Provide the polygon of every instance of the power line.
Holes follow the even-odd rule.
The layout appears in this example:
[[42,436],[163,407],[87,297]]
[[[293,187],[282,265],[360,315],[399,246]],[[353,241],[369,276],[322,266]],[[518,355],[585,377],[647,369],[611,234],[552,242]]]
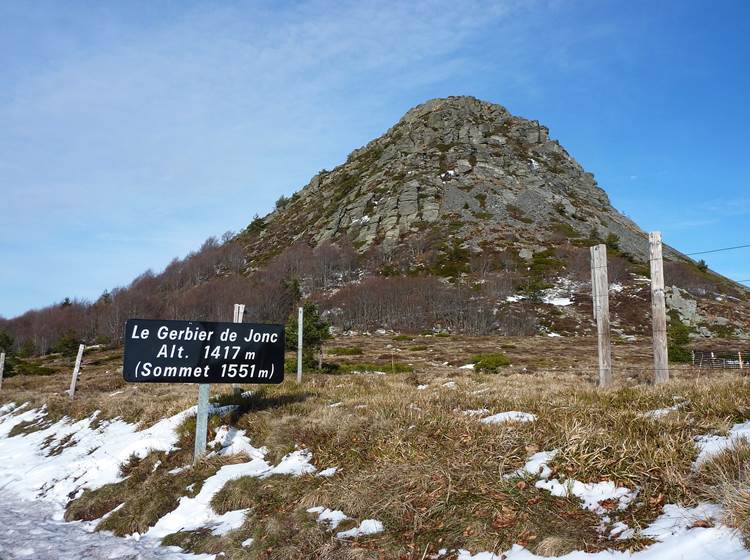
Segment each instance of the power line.
[[719,252],[733,250],[746,248],[750,248],[750,244],[746,244],[748,245],[743,245],[723,248],[704,251],[691,253],[686,253],[687,256],[691,256],[700,255]]

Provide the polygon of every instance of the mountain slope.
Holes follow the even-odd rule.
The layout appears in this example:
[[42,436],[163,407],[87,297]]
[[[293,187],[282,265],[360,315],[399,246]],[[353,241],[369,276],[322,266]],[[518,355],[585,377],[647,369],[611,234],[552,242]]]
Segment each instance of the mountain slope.
[[642,260],[648,257],[647,237],[637,225],[612,207],[607,196],[594,180],[539,123],[511,115],[505,108],[469,97],[451,97],[431,100],[411,110],[384,135],[350,154],[346,162],[331,171],[322,171],[289,200],[281,200],[277,210],[251,226],[244,236],[249,254],[256,255],[288,245],[291,240],[303,240],[311,244],[348,238],[360,252],[378,244],[389,251],[411,236],[430,228],[453,232],[475,250],[485,244],[537,251],[563,238],[570,239],[617,239],[621,251]]

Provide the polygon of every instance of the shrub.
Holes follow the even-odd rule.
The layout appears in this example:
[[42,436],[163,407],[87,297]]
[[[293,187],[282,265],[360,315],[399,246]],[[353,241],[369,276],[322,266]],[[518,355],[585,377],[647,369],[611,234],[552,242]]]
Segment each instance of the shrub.
[[620,239],[617,235],[613,233],[609,233],[605,240],[605,244],[610,251],[618,252],[620,249],[619,243]]
[[470,361],[475,364],[475,370],[490,373],[497,373],[500,368],[508,366],[511,364],[510,359],[503,353],[492,353],[488,354],[483,354],[475,355]]
[[688,363],[692,361],[692,352],[684,346],[690,342],[689,336],[691,331],[690,327],[682,322],[676,312],[670,312],[670,320],[667,328],[668,346],[668,353],[669,361],[676,363]]
[[[320,352],[323,344],[327,340],[331,338],[330,329],[330,325],[321,318],[317,305],[309,301],[304,303],[303,308],[304,313],[303,318],[303,365],[311,368],[314,364],[314,354]],[[289,351],[297,351],[298,327],[298,314],[296,310],[290,314],[285,328],[286,348]]]
[[333,355],[348,356],[356,355],[360,355],[364,352],[361,348],[357,347],[339,347],[335,348],[329,349],[329,353]]
[[72,357],[77,355],[80,342],[79,338],[73,331],[68,331],[59,338],[52,347],[51,350],[54,353],[59,353],[67,357]]
[[381,363],[371,362],[363,362],[359,363],[344,363],[340,364],[338,369],[341,373],[364,372],[404,373],[410,373],[414,371],[413,366],[400,362],[385,362]]

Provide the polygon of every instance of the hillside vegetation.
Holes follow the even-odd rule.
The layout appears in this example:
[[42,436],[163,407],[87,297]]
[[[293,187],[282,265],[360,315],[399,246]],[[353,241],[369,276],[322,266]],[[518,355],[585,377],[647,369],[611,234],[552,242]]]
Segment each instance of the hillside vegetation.
[[[161,535],[163,542],[194,552],[219,553],[230,559],[346,558],[429,558],[444,549],[443,558],[457,558],[461,550],[499,554],[518,544],[543,557],[575,551],[642,550],[656,542],[646,529],[674,503],[693,512],[688,525],[702,531],[728,523],[746,532],[750,518],[747,482],[747,443],[740,439],[696,464],[706,434],[720,436],[750,416],[750,392],[743,378],[718,374],[707,377],[688,367],[674,369],[671,383],[658,387],[638,385],[647,369],[648,348],[636,345],[615,348],[618,386],[613,391],[596,391],[590,380],[594,377],[593,340],[581,338],[582,348],[574,354],[564,342],[553,339],[511,339],[499,350],[496,338],[379,335],[335,339],[324,359],[360,373],[323,374],[310,369],[301,386],[289,379],[280,386],[252,387],[241,397],[232,396],[230,387],[213,386],[213,401],[231,411],[211,416],[209,440],[231,428],[239,429],[272,466],[303,449],[314,468],[301,475],[247,476],[225,482],[209,501],[214,516],[245,509],[237,528],[216,535],[210,525]],[[66,518],[91,520],[117,535],[144,534],[177,507],[181,497],[194,498],[225,466],[250,464],[246,452],[215,454],[191,467],[195,418],[187,416],[178,427],[175,449],[134,456],[120,464],[120,478],[104,485],[74,492],[67,503]],[[61,393],[68,387],[70,362],[61,357],[44,361],[55,373],[46,377],[16,376],[3,385],[2,400],[47,405],[46,417],[13,427],[11,439],[40,431],[62,418],[87,419],[97,410],[99,426],[117,415],[145,427],[189,408],[195,401],[195,386],[124,384],[118,371],[120,354],[117,350],[95,350],[86,356],[78,393],[73,401]],[[612,496],[585,507],[578,495],[559,495],[554,484],[607,483]],[[383,530],[353,538],[336,535],[361,526],[364,520],[378,520]],[[346,516],[334,529],[308,510],[319,506]],[[48,447],[50,461],[78,446],[75,436]],[[458,367],[491,356],[497,367],[483,372]],[[725,507],[725,519],[705,508],[690,510],[706,500]],[[395,363],[410,367],[409,373],[393,373]],[[502,415],[514,411],[509,422]]]

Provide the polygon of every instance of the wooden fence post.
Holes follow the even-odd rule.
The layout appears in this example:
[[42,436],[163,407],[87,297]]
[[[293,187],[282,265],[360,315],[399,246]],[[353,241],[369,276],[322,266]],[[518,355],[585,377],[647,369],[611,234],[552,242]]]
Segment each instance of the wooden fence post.
[[70,387],[68,392],[70,398],[73,398],[75,393],[77,381],[84,351],[85,346],[80,343],[75,364],[72,376]]
[[[233,323],[242,323],[244,318],[245,304],[235,304],[234,308]],[[242,389],[239,384],[232,384],[234,396],[240,396],[242,393]]]
[[5,357],[5,353],[3,352],[1,353],[0,354],[0,390],[2,387],[3,375],[4,371]]
[[655,231],[649,234],[652,304],[653,338],[654,372],[654,383],[659,384],[669,381],[666,315],[666,311],[662,249],[662,237],[661,232]]
[[302,362],[303,340],[303,330],[304,326],[303,307],[298,307],[298,322],[297,365],[297,383],[302,383]]
[[[744,369],[743,359],[741,351],[737,353],[739,354],[738,355],[739,369]],[[1,384],[2,377],[1,370],[0,373],[0,382]]]
[[612,385],[613,381],[611,359],[610,326],[609,304],[608,300],[609,288],[607,270],[607,260],[606,245],[602,244],[590,248],[592,273],[592,292],[594,309],[597,325],[599,373],[599,387],[608,387]]

